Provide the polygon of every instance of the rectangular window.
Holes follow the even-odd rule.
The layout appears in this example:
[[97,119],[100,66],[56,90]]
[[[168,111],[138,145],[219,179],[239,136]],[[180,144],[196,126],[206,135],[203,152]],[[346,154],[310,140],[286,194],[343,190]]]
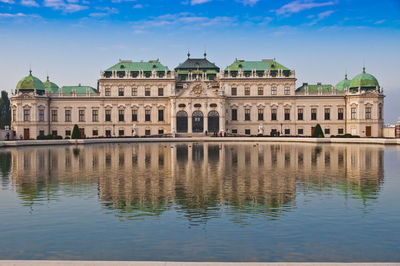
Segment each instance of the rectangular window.
[[271,120],[277,120],[277,109],[272,109],[271,112]]
[[249,129],[245,129],[245,133],[246,135],[250,135],[251,134],[251,130]]
[[303,133],[303,129],[298,129],[298,135],[302,135]]
[[12,111],[12,121],[16,121],[16,111],[14,108]]
[[137,96],[137,88],[132,88],[132,96]]
[[152,111],[149,110],[145,110],[145,121],[151,121],[151,118],[150,113]]
[[145,96],[150,96],[151,95],[150,90],[150,88],[145,88]]
[[106,130],[105,133],[106,137],[111,137],[111,130]]
[[326,120],[330,120],[330,108],[325,108],[324,111],[324,119]]
[[93,136],[98,136],[98,130],[93,130],[92,133]]
[[98,122],[98,110],[92,110],[92,122]]
[[382,119],[382,108],[380,105],[379,110],[379,119]]
[[44,136],[44,130],[40,130],[39,132],[39,136]]
[[264,120],[263,113],[263,109],[258,109],[258,120],[260,121]]
[[158,132],[159,135],[163,135],[164,134],[164,130],[163,129],[159,129]]
[[298,120],[302,121],[303,119],[303,109],[298,109]]
[[343,128],[339,128],[338,130],[338,134],[343,134],[344,132]]
[[312,108],[311,111],[311,120],[317,120],[317,109],[316,108]]
[[245,109],[245,120],[248,121],[250,120],[250,109]]
[[150,135],[151,133],[151,131],[147,129],[145,131],[145,135]]
[[284,90],[284,94],[286,95],[290,95],[290,87],[285,87]]
[[51,110],[51,121],[53,122],[57,122],[58,117],[57,112],[57,110]]
[[66,136],[71,136],[71,130],[66,130],[65,133]]
[[245,95],[248,96],[250,95],[250,87],[245,87]]
[[124,110],[118,110],[118,113],[119,121],[122,122],[124,121]]
[[57,132],[58,134],[57,130],[53,130],[52,132],[52,136],[57,136]]
[[124,130],[119,130],[119,136],[124,136]]
[[324,131],[325,134],[330,134],[330,129],[329,128],[325,128]]
[[105,110],[105,121],[111,121],[111,110]]
[[232,87],[231,90],[231,94],[232,96],[236,96],[237,94],[237,88],[236,87]]
[[24,121],[30,121],[30,110],[26,109],[24,111]]
[[237,121],[237,109],[232,109],[231,113],[232,111],[232,119],[233,121]]
[[276,87],[272,87],[271,90],[271,95],[276,95],[277,93],[277,88]]
[[344,118],[344,109],[342,108],[338,108],[338,120],[343,120]]
[[71,110],[65,110],[65,122],[71,122]]
[[85,120],[85,110],[79,110],[79,122],[84,122]]
[[158,96],[164,96],[164,92],[163,88],[158,88]]
[[44,110],[43,109],[39,109],[39,121],[42,122],[44,121]]
[[371,107],[366,107],[365,112],[365,119],[371,119]]
[[237,129],[232,129],[232,134],[237,134]]
[[290,135],[290,129],[284,129],[284,134],[286,135]]
[[263,95],[264,94],[264,90],[263,87],[258,87],[258,95]]
[[124,88],[119,88],[118,91],[118,96],[124,96]]
[[137,110],[132,110],[132,121],[137,121]]
[[158,121],[164,121],[164,110],[158,110]]
[[356,119],[356,108],[351,108],[351,119]]
[[290,109],[285,109],[284,112],[284,119],[286,120],[290,120]]
[[105,88],[105,96],[111,96],[111,89],[109,88]]

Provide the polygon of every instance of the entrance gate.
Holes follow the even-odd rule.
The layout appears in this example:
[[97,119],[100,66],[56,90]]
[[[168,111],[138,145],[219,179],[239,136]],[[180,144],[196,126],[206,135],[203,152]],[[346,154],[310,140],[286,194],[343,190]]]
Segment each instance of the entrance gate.
[[213,110],[208,113],[208,130],[209,132],[218,133],[219,131],[219,113],[217,111]]
[[192,115],[192,132],[195,133],[203,132],[204,127],[203,126],[203,113],[200,111],[194,111]]
[[188,114],[184,111],[180,111],[176,113],[177,131],[179,133],[187,133],[188,131]]

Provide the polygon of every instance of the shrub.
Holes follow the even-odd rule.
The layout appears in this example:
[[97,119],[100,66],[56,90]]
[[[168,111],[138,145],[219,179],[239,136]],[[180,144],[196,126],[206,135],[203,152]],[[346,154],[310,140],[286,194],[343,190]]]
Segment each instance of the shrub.
[[65,139],[70,139],[70,137],[66,136]]
[[312,137],[323,138],[324,138],[324,134],[320,125],[321,124],[317,124],[314,130]]
[[72,134],[72,139],[80,139],[81,137],[80,131],[78,125],[76,124],[75,123]]

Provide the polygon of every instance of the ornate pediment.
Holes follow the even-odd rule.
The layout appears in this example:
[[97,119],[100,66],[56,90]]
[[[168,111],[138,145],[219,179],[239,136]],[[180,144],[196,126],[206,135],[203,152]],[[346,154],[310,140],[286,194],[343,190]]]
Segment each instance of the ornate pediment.
[[198,81],[200,82],[187,83],[183,84],[183,88],[177,96],[178,98],[187,97],[210,97],[214,98],[218,96],[217,93],[218,90],[215,88],[213,88],[211,83],[209,83]]

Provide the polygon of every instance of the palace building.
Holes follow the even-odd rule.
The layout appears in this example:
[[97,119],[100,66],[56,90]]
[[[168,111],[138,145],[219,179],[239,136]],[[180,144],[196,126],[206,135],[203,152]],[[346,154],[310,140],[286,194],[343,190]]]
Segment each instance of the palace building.
[[189,53],[188,58],[173,70],[155,60],[135,62],[123,59],[113,66],[101,72],[97,88],[86,86],[58,86],[48,79],[44,82],[30,74],[19,81],[11,98],[12,116],[12,126],[17,138],[34,139],[41,135],[56,135],[64,137],[70,137],[75,124],[79,126],[82,135],[88,138],[105,137],[120,137],[155,135],[184,136],[199,136],[207,134],[290,136],[311,136],[316,125],[320,124],[326,136],[349,134],[365,137],[381,137],[384,123],[383,115],[384,99],[383,90],[374,76],[363,71],[352,79],[345,78],[334,86],[327,84],[303,84],[296,89],[295,70],[287,68],[274,60],[248,61],[236,60],[223,70],[205,58],[191,58]]

